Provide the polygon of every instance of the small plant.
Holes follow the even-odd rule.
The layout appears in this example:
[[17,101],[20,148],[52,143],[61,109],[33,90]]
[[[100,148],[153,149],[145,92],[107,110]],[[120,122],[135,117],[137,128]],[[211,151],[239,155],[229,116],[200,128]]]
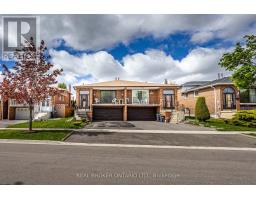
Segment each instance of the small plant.
[[72,123],[74,124],[73,125],[77,126],[81,126],[82,122],[80,121],[76,121]]
[[205,97],[198,97],[197,100],[195,108],[195,118],[200,121],[205,121],[209,119],[210,119],[210,114],[207,106],[205,102]]

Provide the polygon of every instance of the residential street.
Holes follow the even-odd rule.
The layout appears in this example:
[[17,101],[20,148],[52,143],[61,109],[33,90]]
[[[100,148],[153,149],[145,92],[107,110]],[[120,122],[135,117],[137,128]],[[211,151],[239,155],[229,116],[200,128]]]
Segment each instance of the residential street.
[[91,147],[71,145],[24,144],[8,144],[0,143],[0,184],[256,184],[256,151],[224,150],[189,149],[126,148],[124,147]]

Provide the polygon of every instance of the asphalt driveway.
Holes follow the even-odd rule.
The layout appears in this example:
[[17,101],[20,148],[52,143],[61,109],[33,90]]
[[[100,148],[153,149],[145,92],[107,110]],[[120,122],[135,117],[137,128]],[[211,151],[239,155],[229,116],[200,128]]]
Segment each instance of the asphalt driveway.
[[215,130],[215,129],[197,126],[186,124],[181,123],[177,124],[164,123],[155,121],[101,121],[97,122],[93,122],[85,127],[88,129],[119,129],[138,130],[178,130],[189,131],[191,130],[196,131],[200,131]]
[[256,148],[256,138],[254,138],[239,134],[194,134],[172,133],[137,133],[131,131],[130,133],[116,132],[74,132],[66,141],[70,142],[87,143],[113,144],[124,144],[147,145],[161,145],[184,146],[191,146],[214,147],[245,147]]

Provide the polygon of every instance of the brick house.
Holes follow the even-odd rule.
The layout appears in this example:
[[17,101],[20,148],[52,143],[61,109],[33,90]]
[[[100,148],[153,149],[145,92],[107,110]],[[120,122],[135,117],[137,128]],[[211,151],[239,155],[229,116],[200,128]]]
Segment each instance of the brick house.
[[[70,116],[72,112],[71,103],[71,92],[63,89],[58,89],[61,91],[58,95],[51,97],[48,98],[44,101],[34,106],[34,111],[33,115],[34,119],[46,119],[52,117],[52,116],[57,117],[63,117]],[[15,120],[24,120],[29,119],[29,112],[28,105],[24,104],[20,104],[14,99],[10,99],[4,102],[1,98],[0,101],[0,120],[4,119]]]
[[194,115],[195,111],[195,106],[197,97],[201,96],[205,97],[207,106],[212,117],[230,118],[237,110],[246,109],[256,109],[256,89],[249,89],[240,91],[236,88],[232,82],[229,77],[225,77],[212,81],[197,81],[184,83],[178,90],[178,102],[180,106],[186,108],[186,110],[190,112],[191,115]]
[[90,84],[86,84],[74,87],[76,92],[76,103],[79,111],[84,110],[90,120],[119,120],[123,121],[132,120],[144,120],[148,121],[152,120],[156,120],[156,114],[159,113],[166,116],[166,118],[170,117],[170,113],[177,108],[177,92],[178,86],[174,84],[168,84],[167,82],[164,84],[130,81],[115,79],[117,80]]

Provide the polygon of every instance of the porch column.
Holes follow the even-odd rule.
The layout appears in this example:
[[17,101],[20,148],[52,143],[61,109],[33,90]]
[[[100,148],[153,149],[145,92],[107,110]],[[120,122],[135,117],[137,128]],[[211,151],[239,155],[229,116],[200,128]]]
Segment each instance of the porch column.
[[236,102],[236,110],[239,111],[240,111],[240,91],[236,90],[235,89],[236,95],[235,94]]
[[93,105],[93,89],[90,89],[89,94],[90,101],[89,102],[90,111],[93,112],[92,103]]
[[163,90],[161,87],[159,90],[159,102],[160,100],[159,105],[160,103],[159,113],[163,112],[162,111],[163,105]]
[[127,89],[125,86],[124,93],[124,103],[123,116],[123,120],[126,121],[127,121],[127,104],[126,100],[127,96]]
[[[79,109],[80,106],[80,91],[77,87],[76,92],[76,104]],[[55,98],[55,97],[54,96],[54,98]]]
[[175,110],[179,110],[179,106],[178,97],[177,99],[178,93],[177,95],[178,91],[177,90],[179,89],[175,88],[174,91],[174,102]]

